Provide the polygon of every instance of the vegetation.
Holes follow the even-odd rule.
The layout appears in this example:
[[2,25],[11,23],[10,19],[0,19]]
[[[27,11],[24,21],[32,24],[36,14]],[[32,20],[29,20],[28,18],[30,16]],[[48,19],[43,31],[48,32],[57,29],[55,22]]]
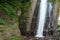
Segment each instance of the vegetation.
[[60,31],[60,21],[58,19],[58,24],[57,31]]
[[52,5],[53,6],[55,2],[55,0],[50,0],[50,1]]
[[[24,0],[26,1],[22,0],[0,0],[0,10],[3,10],[10,20],[13,20],[16,16],[17,18],[17,10],[20,9],[21,9],[22,13],[22,16],[26,10],[27,12],[27,8],[28,8],[30,4],[30,0]],[[3,24],[5,24],[5,20],[3,20],[0,16],[0,25]]]
[[[19,31],[18,28],[14,28],[18,26],[17,24],[15,25],[14,23],[18,22],[16,19],[19,19],[19,22],[22,27],[25,27],[26,26],[26,22],[27,22],[27,17],[26,17],[25,12],[27,11],[31,3],[30,0],[0,0],[0,9],[2,13],[0,13],[0,25],[4,25],[3,28],[0,28],[0,32],[3,34],[4,33],[6,35],[5,38],[2,38],[2,39],[7,39],[8,40],[11,39],[11,40],[21,40],[21,37],[16,36],[18,35],[20,36],[19,34],[21,33],[18,32]],[[21,10],[21,15],[19,16],[17,15],[17,11],[20,9]],[[7,33],[11,33],[11,35],[14,35],[15,34],[15,36],[11,36],[11,37],[7,35],[10,35],[10,34]],[[8,25],[8,22],[9,22],[9,24],[14,24],[13,26],[12,25]],[[11,32],[11,30],[14,31],[14,32]],[[6,28],[5,28],[5,25],[6,25]],[[6,30],[6,29],[9,29],[9,30]],[[3,29],[5,29],[4,31]],[[9,39],[7,37],[9,37]],[[9,20],[7,21],[7,20]],[[16,32],[14,33],[14,32]],[[6,33],[6,34],[5,33]],[[4,36],[4,35],[3,35]],[[7,36],[7,37],[6,37]]]
[[10,39],[13,40],[21,40],[19,37],[15,36],[14,36]]

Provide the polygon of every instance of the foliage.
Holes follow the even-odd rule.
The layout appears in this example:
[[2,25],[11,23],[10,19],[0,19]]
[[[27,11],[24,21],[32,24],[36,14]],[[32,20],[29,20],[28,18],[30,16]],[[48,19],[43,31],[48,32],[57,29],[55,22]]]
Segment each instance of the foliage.
[[60,20],[58,20],[58,24],[57,31],[60,31]]
[[4,20],[0,18],[0,25],[2,25],[7,24],[3,21]]
[[60,25],[58,25],[56,30],[59,32],[60,32]]
[[[10,20],[12,20],[16,17],[18,16],[16,14],[18,13],[16,13],[18,9],[21,9],[23,13],[22,14],[26,11],[27,11],[27,7],[28,8],[30,4],[30,0],[0,0],[0,10],[3,9],[8,17],[9,17]],[[3,22],[1,18],[0,17],[1,21],[0,19],[0,24],[4,24],[4,19]]]
[[53,6],[56,0],[50,0],[50,1]]
[[16,14],[16,10],[10,5],[7,3],[6,3],[2,4],[2,6],[3,10],[6,12],[6,16],[7,14],[10,19],[14,18]]
[[30,1],[28,2],[23,3],[24,12],[26,9],[27,11],[27,7],[28,9],[31,2]]

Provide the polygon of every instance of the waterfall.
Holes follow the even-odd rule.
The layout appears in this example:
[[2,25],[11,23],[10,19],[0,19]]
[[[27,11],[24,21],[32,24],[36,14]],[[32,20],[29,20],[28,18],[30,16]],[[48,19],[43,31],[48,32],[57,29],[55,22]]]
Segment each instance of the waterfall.
[[47,0],[41,0],[39,9],[38,18],[38,27],[37,25],[38,29],[37,27],[37,32],[35,37],[43,37],[43,30],[45,22],[46,15],[47,11]]

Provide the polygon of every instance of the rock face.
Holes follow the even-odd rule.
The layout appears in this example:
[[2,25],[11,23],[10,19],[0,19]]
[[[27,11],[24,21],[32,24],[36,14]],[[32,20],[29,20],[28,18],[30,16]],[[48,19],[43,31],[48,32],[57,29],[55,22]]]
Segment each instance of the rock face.
[[26,30],[27,32],[30,31],[31,24],[34,12],[35,8],[36,8],[37,0],[31,0],[32,3],[30,8],[29,9],[27,16],[28,15],[27,28],[26,26],[27,29]]
[[55,40],[52,36],[51,37],[47,37],[39,38],[31,38],[25,40]]
[[[57,10],[58,10],[58,2],[56,2],[56,4],[54,5],[54,9],[53,9],[53,17],[55,18],[53,19],[53,29],[52,30],[54,31],[53,35],[45,36],[45,38],[39,38],[39,39],[36,38],[32,38],[27,40],[60,40],[60,37],[58,35],[60,35],[59,33],[55,33],[57,27],[57,16],[58,14],[57,14]],[[31,23],[34,24],[34,23]],[[49,30],[49,29],[46,29]],[[33,26],[34,26],[34,25]],[[34,27],[33,27],[34,28]]]

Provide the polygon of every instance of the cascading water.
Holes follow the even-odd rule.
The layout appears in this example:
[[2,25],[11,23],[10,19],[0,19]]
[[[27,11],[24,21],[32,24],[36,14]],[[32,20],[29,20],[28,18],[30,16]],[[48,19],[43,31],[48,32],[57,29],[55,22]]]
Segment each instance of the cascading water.
[[36,37],[43,37],[43,30],[45,22],[46,15],[47,11],[47,0],[41,0],[39,9],[38,20],[38,24],[37,28],[38,26],[37,30]]

